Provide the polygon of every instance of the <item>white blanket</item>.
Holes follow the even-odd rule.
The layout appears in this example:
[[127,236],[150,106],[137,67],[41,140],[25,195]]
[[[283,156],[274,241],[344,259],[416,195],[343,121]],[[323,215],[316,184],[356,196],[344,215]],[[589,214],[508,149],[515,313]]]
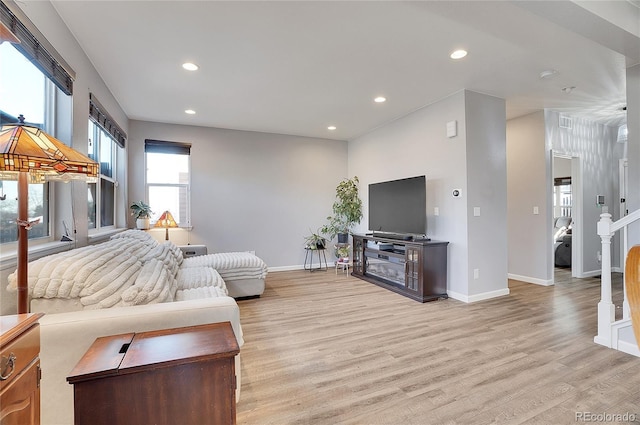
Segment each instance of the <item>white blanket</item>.
[[[58,298],[67,299],[78,298],[85,309],[106,308],[118,305],[130,305],[169,301],[174,299],[177,286],[175,277],[182,261],[182,251],[169,241],[161,245],[143,231],[129,230],[112,237],[109,241],[96,245],[83,247],[44,257],[29,263],[28,274],[29,295],[33,298]],[[17,291],[17,271],[9,275],[8,291]]]
[[182,268],[207,266],[216,269],[225,281],[231,280],[248,279],[265,279],[268,269],[266,263],[257,256],[247,252],[230,252],[228,253],[217,253],[185,258],[182,263]]

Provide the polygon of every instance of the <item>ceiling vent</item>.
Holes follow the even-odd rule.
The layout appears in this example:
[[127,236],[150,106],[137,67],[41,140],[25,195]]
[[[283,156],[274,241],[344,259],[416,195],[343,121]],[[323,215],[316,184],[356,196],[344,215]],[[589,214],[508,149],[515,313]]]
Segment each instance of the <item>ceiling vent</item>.
[[562,128],[568,129],[572,129],[572,118],[565,115],[560,115],[559,118],[559,127]]

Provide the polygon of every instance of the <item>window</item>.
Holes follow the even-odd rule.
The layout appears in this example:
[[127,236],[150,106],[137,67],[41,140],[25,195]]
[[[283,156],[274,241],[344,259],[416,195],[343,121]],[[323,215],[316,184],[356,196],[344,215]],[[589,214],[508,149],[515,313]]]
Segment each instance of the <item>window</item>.
[[554,178],[554,217],[572,217],[572,194],[571,177]]
[[88,183],[88,228],[98,230],[115,226],[116,191],[117,189],[116,171],[117,163],[116,159],[118,146],[112,137],[93,121],[89,120],[88,156],[100,164],[100,171],[97,183]]
[[[24,56],[9,43],[1,43],[0,48],[0,124],[18,122],[17,116],[23,113],[28,123],[47,130],[47,117],[53,117],[54,109],[46,107],[54,102],[46,101],[53,98],[55,94],[55,88],[49,79]],[[0,243],[17,242],[17,181],[4,180],[0,182]],[[29,239],[44,238],[50,236],[49,215],[49,184],[29,184],[28,212],[30,220],[40,216],[40,223],[34,226],[27,233]]]
[[171,212],[180,227],[190,227],[190,144],[152,140],[146,139],[145,144],[145,155],[147,169],[146,178],[146,187],[148,200],[153,212],[152,221],[157,220],[162,213],[167,210]]

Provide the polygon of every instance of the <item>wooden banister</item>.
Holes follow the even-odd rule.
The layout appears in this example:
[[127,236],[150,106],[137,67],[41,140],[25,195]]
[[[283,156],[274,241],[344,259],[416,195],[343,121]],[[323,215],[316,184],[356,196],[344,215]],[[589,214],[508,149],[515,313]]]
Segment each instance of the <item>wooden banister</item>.
[[630,249],[627,257],[625,269],[625,287],[631,315],[631,319],[635,337],[639,348],[640,348],[640,245],[636,245]]

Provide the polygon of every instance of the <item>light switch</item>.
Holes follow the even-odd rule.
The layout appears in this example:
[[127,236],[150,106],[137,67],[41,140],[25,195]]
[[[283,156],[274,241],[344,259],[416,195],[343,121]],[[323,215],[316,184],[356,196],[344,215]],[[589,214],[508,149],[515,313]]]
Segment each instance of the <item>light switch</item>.
[[434,216],[439,216],[439,209],[438,207],[434,207]]
[[473,211],[473,215],[477,217],[480,216],[480,207],[474,207]]
[[533,209],[533,213],[534,215],[538,215],[539,213],[539,208],[538,206],[534,206]]
[[452,138],[457,136],[457,122],[458,121],[454,120],[446,123],[446,130],[447,136],[448,138]]

